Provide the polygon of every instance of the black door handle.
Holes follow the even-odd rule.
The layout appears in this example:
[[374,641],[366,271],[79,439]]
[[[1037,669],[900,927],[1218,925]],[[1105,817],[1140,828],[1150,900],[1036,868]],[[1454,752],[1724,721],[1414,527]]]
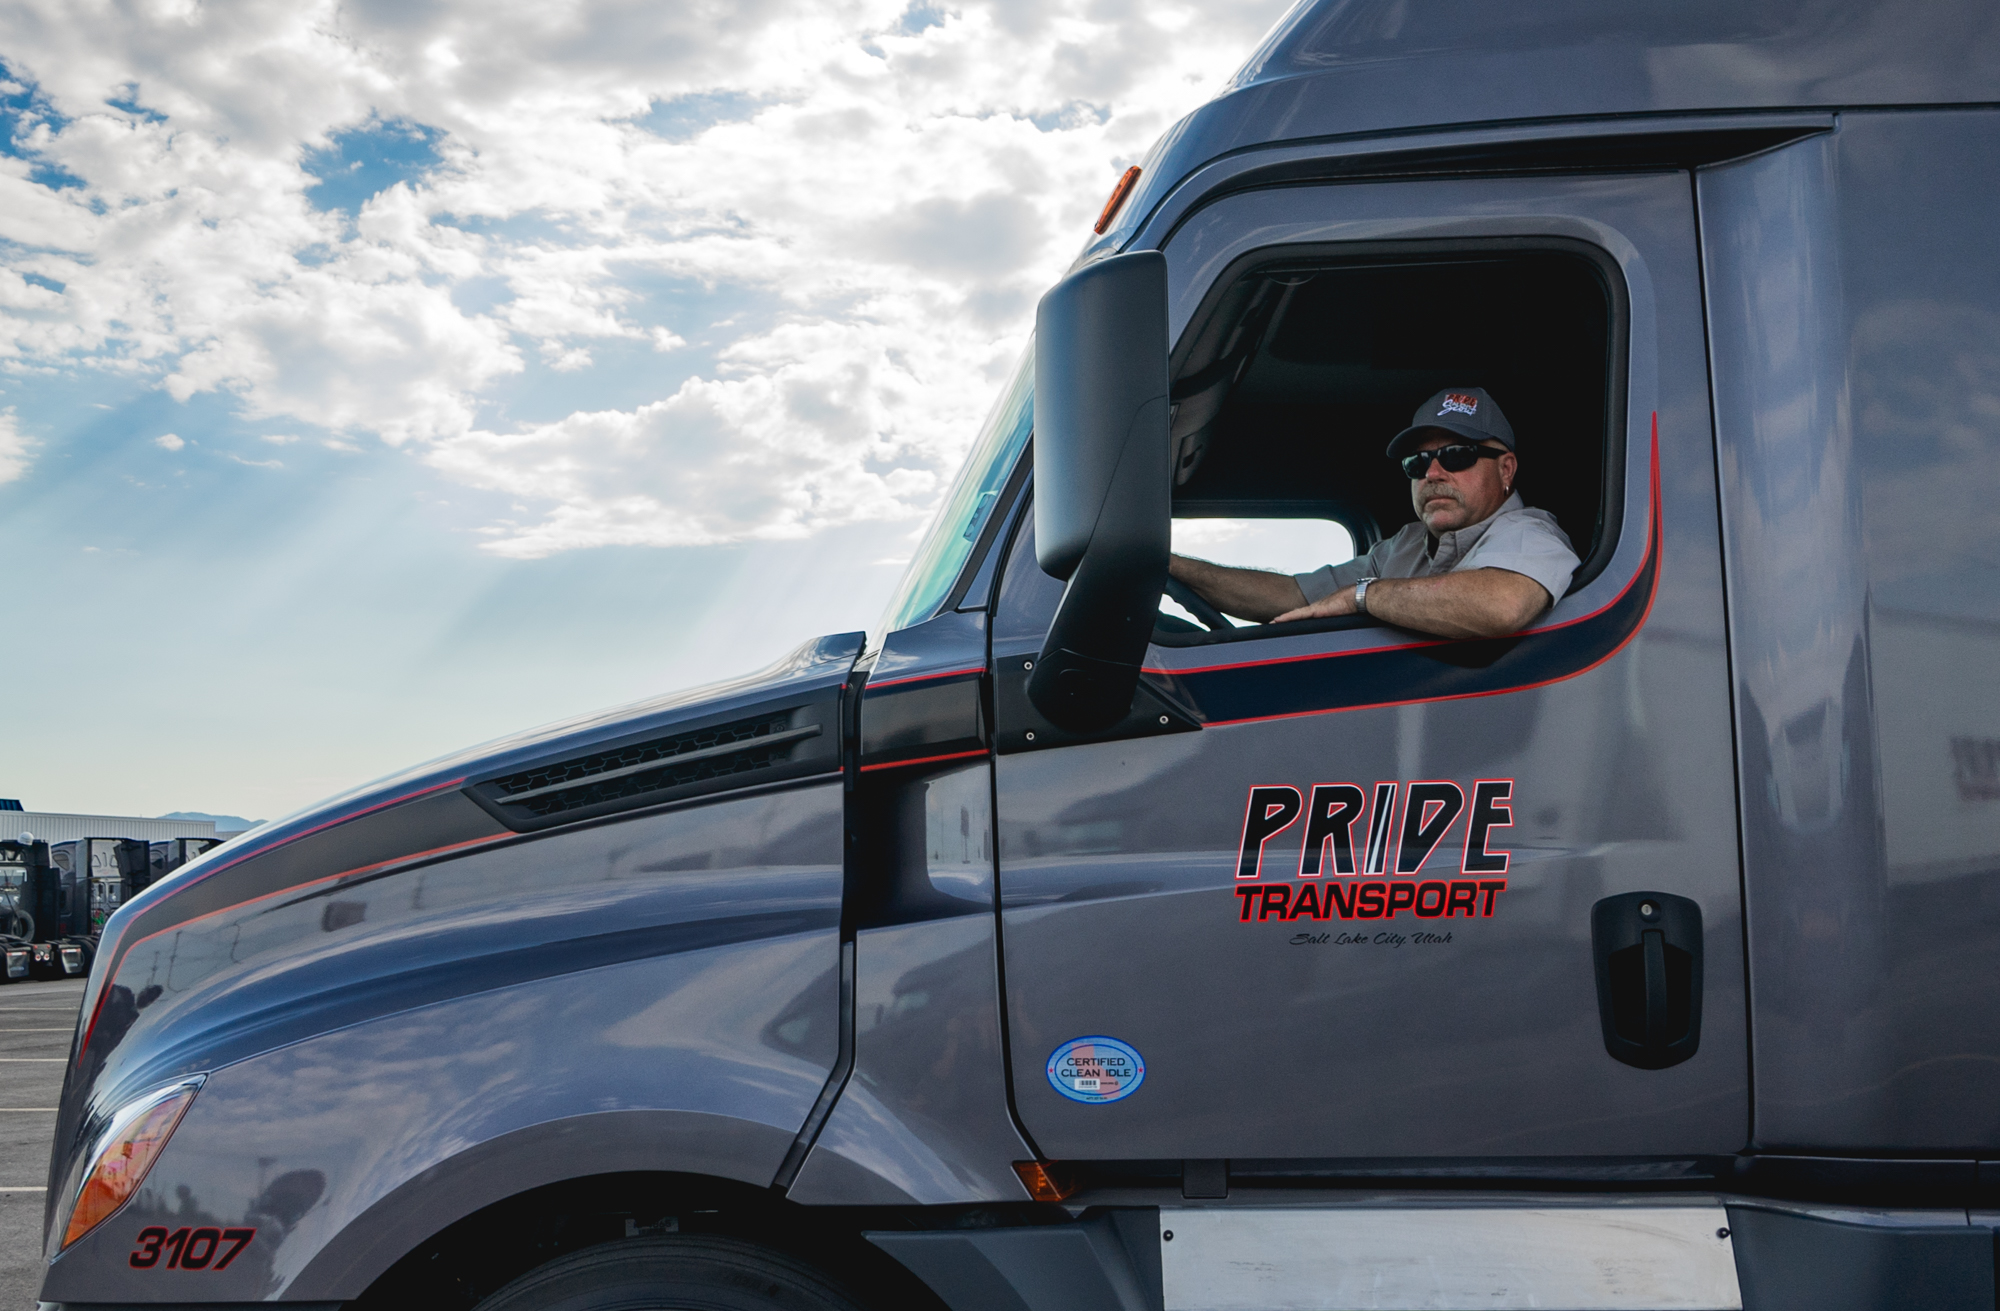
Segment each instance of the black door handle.
[[1592,934],[1603,1037],[1608,1053],[1619,1061],[1642,1069],[1663,1069],[1691,1058],[1699,1046],[1702,981],[1702,926],[1699,905],[1687,898],[1652,892],[1635,892],[1602,899],[1592,909]]
[[1645,1042],[1649,1048],[1664,1047],[1671,1039],[1664,934],[1656,929],[1642,933],[1645,979],[1645,997],[1646,1011]]

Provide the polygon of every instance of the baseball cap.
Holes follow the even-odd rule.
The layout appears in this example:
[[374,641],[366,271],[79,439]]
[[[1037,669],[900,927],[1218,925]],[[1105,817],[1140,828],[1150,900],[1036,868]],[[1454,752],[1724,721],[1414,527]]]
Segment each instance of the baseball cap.
[[1393,459],[1412,453],[1423,440],[1426,430],[1441,429],[1474,441],[1497,440],[1510,451],[1515,450],[1515,438],[1511,426],[1497,405],[1483,388],[1448,388],[1435,394],[1415,411],[1411,426],[1398,433],[1389,444],[1386,454]]

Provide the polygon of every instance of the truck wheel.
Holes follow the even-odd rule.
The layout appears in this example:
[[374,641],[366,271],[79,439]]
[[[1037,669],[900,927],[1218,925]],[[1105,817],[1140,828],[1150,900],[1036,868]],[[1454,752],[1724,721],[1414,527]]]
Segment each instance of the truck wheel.
[[810,1266],[782,1253],[741,1240],[708,1236],[669,1236],[611,1243],[577,1252],[527,1273],[478,1304],[476,1311],[861,1311],[861,1307]]

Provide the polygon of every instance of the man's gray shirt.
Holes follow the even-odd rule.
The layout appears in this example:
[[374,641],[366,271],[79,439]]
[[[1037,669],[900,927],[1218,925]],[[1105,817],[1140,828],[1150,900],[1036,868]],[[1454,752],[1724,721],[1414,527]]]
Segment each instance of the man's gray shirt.
[[1421,521],[1409,524],[1353,561],[1294,576],[1309,604],[1365,577],[1412,578],[1487,567],[1505,569],[1540,582],[1553,600],[1562,598],[1579,563],[1567,537],[1550,512],[1526,506],[1519,493],[1513,493],[1491,517],[1461,529],[1440,534],[1434,541]]

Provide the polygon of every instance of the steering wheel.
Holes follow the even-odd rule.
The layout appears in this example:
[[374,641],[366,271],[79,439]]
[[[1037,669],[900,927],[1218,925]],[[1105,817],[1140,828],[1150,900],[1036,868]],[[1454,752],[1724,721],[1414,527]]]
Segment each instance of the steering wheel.
[[1204,627],[1213,632],[1230,631],[1234,626],[1220,612],[1193,590],[1178,580],[1169,577],[1164,586],[1165,594],[1194,616]]

